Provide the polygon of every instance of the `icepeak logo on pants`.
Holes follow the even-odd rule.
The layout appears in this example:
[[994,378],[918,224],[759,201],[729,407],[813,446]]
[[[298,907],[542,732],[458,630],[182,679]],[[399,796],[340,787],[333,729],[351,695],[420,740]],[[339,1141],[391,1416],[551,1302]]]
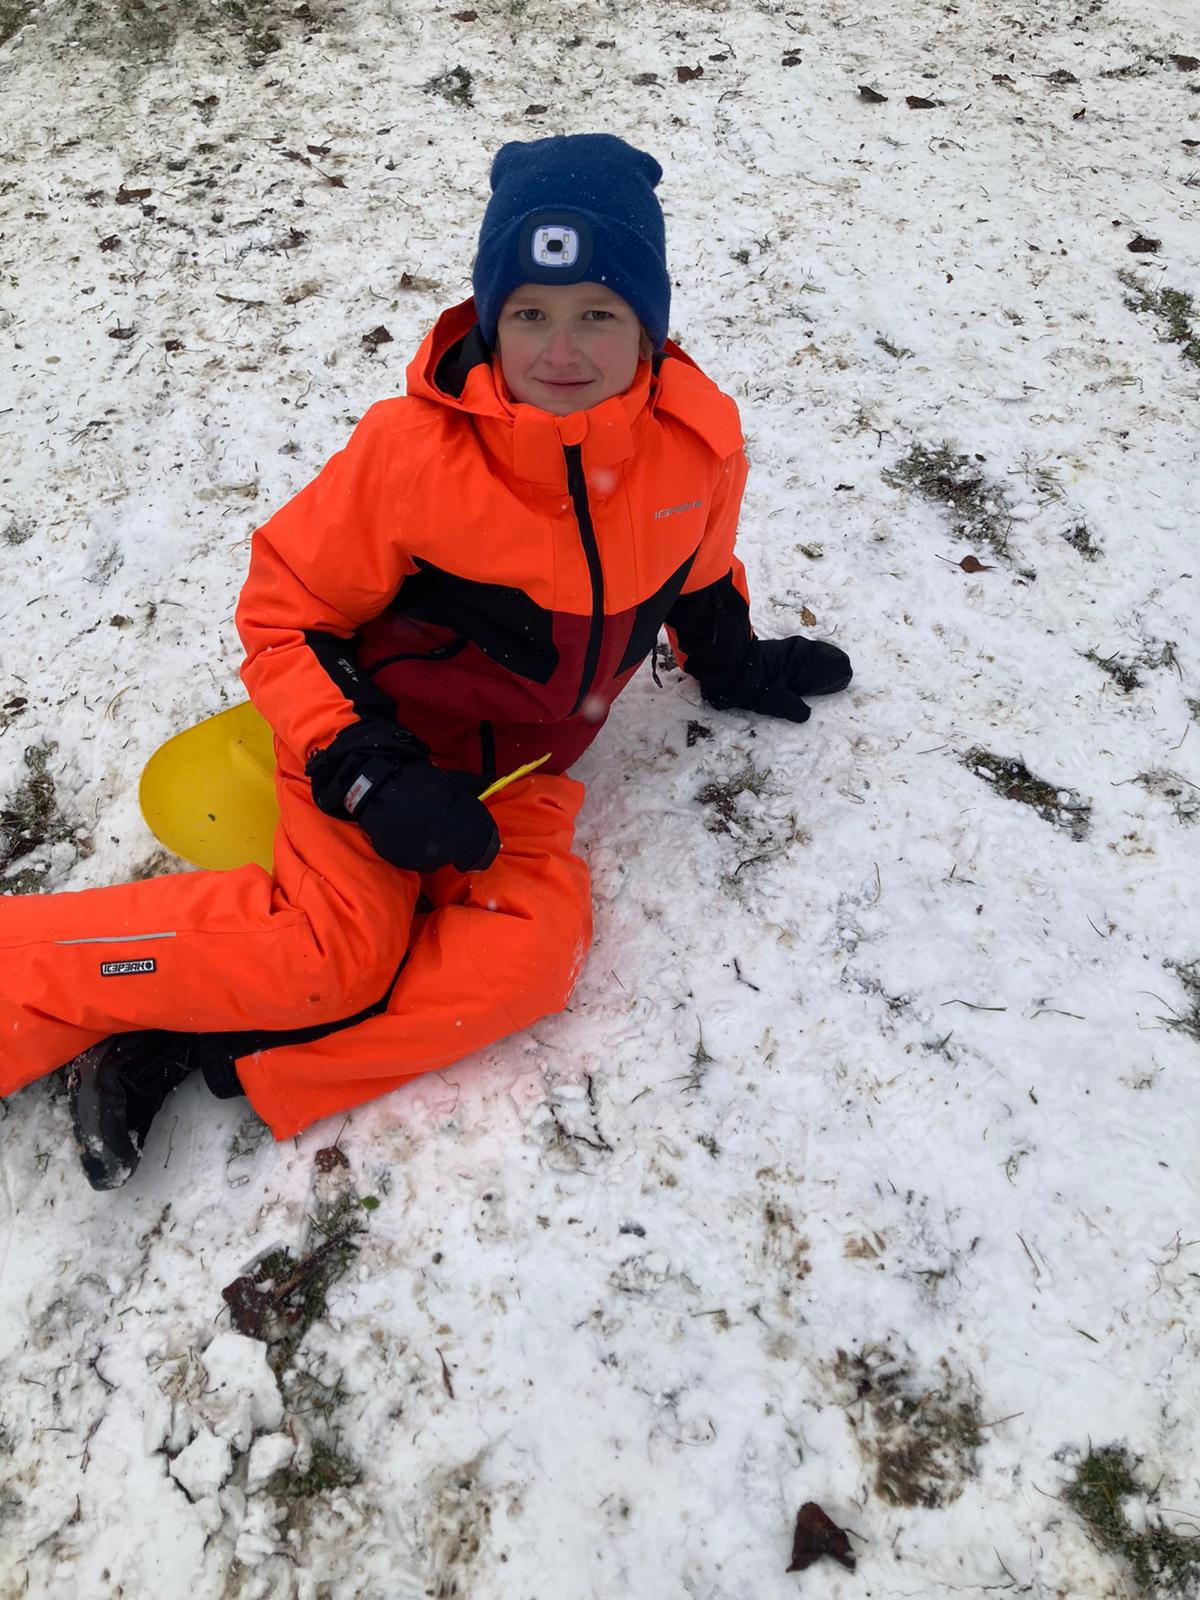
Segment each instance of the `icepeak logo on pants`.
[[100,976],[109,977],[154,973],[157,966],[156,960],[148,958],[133,960],[105,961],[100,964]]

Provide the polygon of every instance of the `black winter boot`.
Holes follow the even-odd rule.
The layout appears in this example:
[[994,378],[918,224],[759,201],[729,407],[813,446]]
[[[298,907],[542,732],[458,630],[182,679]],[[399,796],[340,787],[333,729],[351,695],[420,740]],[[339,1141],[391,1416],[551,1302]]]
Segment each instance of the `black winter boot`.
[[68,1097],[74,1133],[85,1175],[93,1189],[104,1191],[121,1187],[136,1171],[151,1123],[172,1091],[188,1076],[194,1066],[195,1036],[155,1030],[114,1034],[74,1059],[69,1068]]

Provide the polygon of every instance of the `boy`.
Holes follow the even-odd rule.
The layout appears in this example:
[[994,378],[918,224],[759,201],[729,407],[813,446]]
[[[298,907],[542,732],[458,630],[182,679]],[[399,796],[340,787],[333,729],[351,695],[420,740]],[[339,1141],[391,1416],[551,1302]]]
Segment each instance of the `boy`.
[[[583,786],[566,775],[665,626],[708,703],[805,721],[804,696],[837,691],[851,680],[849,658],[825,642],[754,639],[734,536],[746,471],[736,407],[667,338],[670,291],[655,160],[609,135],[580,135],[505,146],[497,156],[473,274],[474,299],[444,314],[408,370],[408,396],[373,406],[339,456],[257,534],[236,621],[247,652],[242,679],[275,735],[280,812],[273,868],[180,874],[111,889],[6,899],[0,907],[0,1094],[70,1061],[70,1106],[86,1177],[99,1190],[121,1185],[136,1167],[152,1118],[185,1074],[198,1067],[217,1095],[245,1094],[279,1139],[463,1056],[566,1005],[590,940],[588,871],[570,847]],[[496,776],[544,756],[541,767],[485,804],[477,796]]]

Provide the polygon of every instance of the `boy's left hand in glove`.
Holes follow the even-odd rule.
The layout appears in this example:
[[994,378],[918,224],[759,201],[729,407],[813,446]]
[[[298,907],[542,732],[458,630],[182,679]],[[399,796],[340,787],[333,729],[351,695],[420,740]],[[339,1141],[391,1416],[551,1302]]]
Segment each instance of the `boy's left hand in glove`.
[[827,695],[844,689],[852,679],[852,666],[846,653],[826,641],[816,641],[797,636],[781,640],[752,640],[731,681],[719,686],[700,684],[705,702],[717,709],[741,709],[803,723],[812,713],[803,696]]

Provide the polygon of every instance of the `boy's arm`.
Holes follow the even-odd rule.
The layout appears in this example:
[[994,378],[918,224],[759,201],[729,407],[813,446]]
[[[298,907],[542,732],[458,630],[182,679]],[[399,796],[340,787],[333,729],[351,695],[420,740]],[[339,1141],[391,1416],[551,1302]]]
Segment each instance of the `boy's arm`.
[[413,568],[402,548],[397,512],[395,443],[378,407],[372,409],[316,479],[280,510],[253,537],[249,573],[240,596],[235,619],[246,653],[241,675],[251,699],[300,766],[354,722],[380,720],[395,724],[393,703],[360,673],[348,641],[357,628],[383,611]]
[[412,470],[386,405],[369,412],[346,445],[315,480],[254,535],[249,573],[237,607],[236,623],[247,652],[241,675],[253,702],[311,781],[315,804],[330,816],[358,824],[381,859],[406,870],[431,871],[452,863],[461,872],[489,866],[500,845],[491,812],[476,798],[477,779],[432,767],[426,746],[396,721],[394,705],[358,667],[351,638],[357,628],[383,611],[414,567],[405,553],[398,521],[403,499],[399,475]]
[[753,636],[749,616],[749,600],[744,568],[734,552],[737,525],[748,469],[744,451],[740,450],[724,459],[712,499],[704,536],[684,589],[666,617],[667,634],[680,665],[704,685],[717,684],[735,676]]
[[704,538],[686,588],[667,616],[668,633],[681,665],[699,680],[705,701],[717,709],[746,709],[803,723],[811,713],[802,696],[832,693],[847,687],[853,673],[847,654],[832,644],[796,637],[779,640],[758,640],[751,629],[745,571],[732,549],[747,471],[744,454],[740,452],[726,459]]

